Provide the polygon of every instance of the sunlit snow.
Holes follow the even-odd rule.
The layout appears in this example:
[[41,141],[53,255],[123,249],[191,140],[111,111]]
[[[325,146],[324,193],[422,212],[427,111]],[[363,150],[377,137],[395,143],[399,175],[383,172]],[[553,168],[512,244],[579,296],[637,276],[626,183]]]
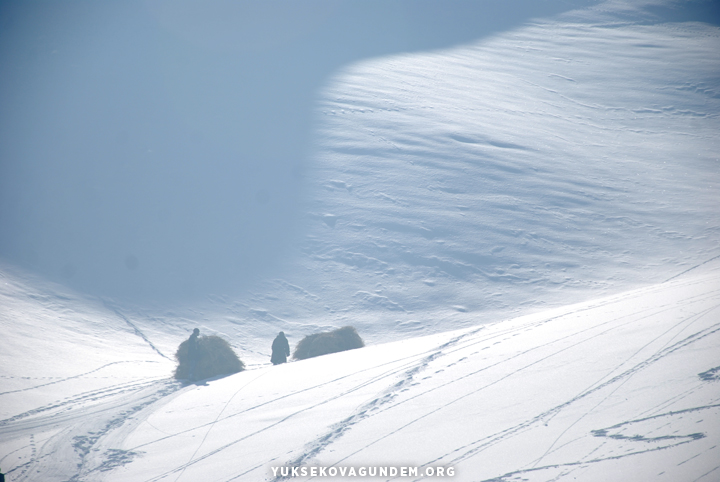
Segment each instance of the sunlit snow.
[[[609,2],[532,23],[453,48],[368,59],[345,66],[328,79],[316,103],[312,163],[302,174],[302,238],[285,257],[282,268],[240,293],[227,292],[174,305],[130,302],[80,293],[4,263],[0,272],[0,321],[5,341],[0,357],[0,468],[11,481],[274,481],[272,466],[363,467],[373,466],[452,467],[456,475],[445,480],[476,481],[621,480],[713,481],[720,479],[720,184],[717,134],[720,130],[720,29],[703,22],[659,22],[642,3]],[[249,369],[234,375],[186,385],[172,378],[175,350],[194,328],[226,338]],[[365,348],[277,366],[270,365],[270,342],[283,329],[294,346],[306,334],[344,325],[354,325],[367,344]]]

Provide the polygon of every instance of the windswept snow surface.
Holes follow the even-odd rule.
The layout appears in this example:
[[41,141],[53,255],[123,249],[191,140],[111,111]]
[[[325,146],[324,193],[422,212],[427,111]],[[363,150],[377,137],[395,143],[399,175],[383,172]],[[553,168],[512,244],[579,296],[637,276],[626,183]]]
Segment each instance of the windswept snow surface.
[[718,480],[720,469],[720,387],[718,380],[720,344],[720,271],[686,278],[608,298],[489,325],[376,346],[282,366],[257,369],[198,387],[188,387],[172,402],[131,424],[137,427],[118,449],[143,454],[105,480],[260,480],[268,476],[270,466],[307,464],[349,466],[398,465],[455,467],[459,480]]
[[[0,352],[0,466],[12,481],[272,480],[271,466],[317,464],[349,467],[391,465],[455,467],[455,480],[719,480],[720,350],[720,180],[717,135],[720,130],[720,30],[703,23],[659,23],[638,4],[612,2],[449,50],[369,60],[349,67],[329,81],[319,101],[315,165],[305,173],[306,238],[279,277],[262,281],[251,293],[221,293],[202,304],[148,308],[88,298],[4,267],[0,273],[0,324],[6,345]],[[193,327],[227,338],[250,369],[229,377],[186,386],[171,379],[174,351]],[[353,324],[369,345],[363,349],[275,367],[268,366],[271,337],[283,329],[293,343],[315,330]]]
[[258,324],[267,327],[260,340],[281,330],[300,338],[305,327],[320,329],[352,324],[371,341],[434,333],[578,302],[662,281],[720,254],[720,166],[717,135],[720,130],[720,30],[703,23],[653,23],[649,14],[612,4],[599,7],[566,15],[454,49],[369,60],[348,67],[328,81],[318,105],[318,135],[313,167],[306,172],[306,239],[278,278],[265,280],[245,295],[218,297],[186,314],[179,306],[172,312],[247,341],[257,335]]
[[[720,264],[696,274],[686,274],[668,282],[605,298],[492,324],[363,348],[285,365],[257,367],[235,375],[190,386],[151,377],[147,368],[132,363],[109,380],[93,370],[92,348],[65,342],[90,366],[78,378],[78,387],[104,383],[104,390],[73,393],[72,380],[60,379],[51,387],[56,400],[0,421],[1,462],[14,481],[191,481],[273,480],[272,467],[317,465],[343,467],[398,466],[417,467],[420,475],[429,467],[454,468],[456,480],[619,480],[714,481],[720,473]],[[11,382],[28,384],[26,399],[28,404],[50,384],[4,377]],[[105,358],[123,359],[126,346],[105,346]],[[70,332],[75,322],[60,318],[54,333]],[[148,362],[159,363],[157,351],[144,350]],[[4,404],[13,391],[0,394]]]

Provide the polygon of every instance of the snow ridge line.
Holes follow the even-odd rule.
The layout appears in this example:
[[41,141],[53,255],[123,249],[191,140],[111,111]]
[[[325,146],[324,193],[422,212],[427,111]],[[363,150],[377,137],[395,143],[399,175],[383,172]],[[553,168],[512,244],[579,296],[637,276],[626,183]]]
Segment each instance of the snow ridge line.
[[156,352],[161,356],[166,359],[171,360],[161,352],[146,336],[141,330],[124,315],[120,312],[118,308],[111,304],[107,301],[103,299],[102,301],[105,307],[111,310],[117,314],[121,318],[131,327],[136,335],[140,337]]

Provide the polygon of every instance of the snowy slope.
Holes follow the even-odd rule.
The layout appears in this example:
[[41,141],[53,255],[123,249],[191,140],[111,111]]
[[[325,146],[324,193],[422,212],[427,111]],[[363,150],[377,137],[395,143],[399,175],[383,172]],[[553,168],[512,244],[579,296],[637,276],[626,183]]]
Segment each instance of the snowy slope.
[[603,299],[481,327],[376,346],[282,366],[262,368],[187,389],[161,409],[131,423],[135,429],[119,448],[138,455],[132,463],[113,473],[107,480],[262,480],[272,467],[286,463],[348,466],[395,465],[455,467],[459,480],[516,480],[670,480],[717,480],[720,469],[720,387],[718,383],[720,343],[720,272],[716,268],[711,274],[689,277]]
[[[285,365],[258,367],[232,376],[186,387],[149,376],[146,367],[128,366],[123,375],[141,387],[125,383],[125,392],[64,399],[0,422],[2,462],[14,480],[154,481],[167,480],[272,480],[271,467],[285,464],[357,467],[382,465],[455,468],[457,480],[704,480],[717,480],[720,456],[720,358],[720,266],[716,263],[697,274],[687,274],[668,282],[606,298],[469,329],[384,344]],[[106,347],[107,357],[122,357],[124,346]],[[56,398],[72,389],[55,385]],[[64,319],[60,326],[70,330],[73,323]],[[85,356],[92,348],[76,347]],[[89,383],[85,374],[78,382]]]
[[[245,350],[268,352],[255,344],[282,329],[297,340],[305,334],[304,327],[324,328],[352,323],[372,341],[431,333],[534,312],[662,281],[720,254],[720,167],[717,138],[720,127],[720,31],[703,23],[656,23],[648,12],[606,4],[448,50],[369,60],[350,66],[330,79],[319,100],[315,163],[305,174],[306,239],[276,278],[264,280],[247,293],[221,294],[201,306],[173,307],[171,313],[235,337]],[[167,310],[142,308],[136,317],[164,316]]]
[[[20,277],[4,269],[0,274],[0,323],[5,341],[0,357],[2,387],[0,393],[0,467],[11,474],[9,480],[67,480],[77,469],[76,455],[92,445],[93,441],[120,423],[132,412],[170,393],[176,385],[168,379],[174,364],[148,340],[138,336],[137,329],[107,306],[37,279]],[[37,456],[46,461],[45,467],[35,467]],[[43,451],[53,455],[42,457]]]
[[[719,29],[702,23],[657,23],[647,11],[611,1],[603,6],[534,24],[452,50],[375,59],[352,65],[329,81],[319,100],[315,165],[305,173],[305,239],[276,278],[264,280],[247,293],[219,293],[203,303],[173,306],[136,306],[89,298],[3,266],[0,272],[0,323],[6,343],[0,355],[0,466],[12,481],[267,480],[274,464],[455,466],[458,480],[718,480],[720,389],[717,379],[720,290],[720,179],[716,137],[720,128]],[[227,338],[250,369],[238,375],[185,387],[171,379],[174,350],[193,327]],[[283,329],[293,344],[309,332],[347,324],[354,325],[369,345],[364,349],[276,367],[268,367],[270,339]]]
[[629,25],[604,19],[603,23],[545,22],[474,45],[442,52],[369,61],[350,68],[327,87],[320,109],[322,117],[316,180],[327,192],[310,207],[318,228],[312,235],[310,269],[329,272],[318,291],[336,286],[330,307],[406,318],[405,313],[423,311],[423,324],[459,310],[474,319],[481,313],[503,313],[529,305],[536,307],[665,279],[683,266],[690,266],[718,254],[718,181],[717,138],[720,101],[717,76],[720,66],[718,29],[700,25]]

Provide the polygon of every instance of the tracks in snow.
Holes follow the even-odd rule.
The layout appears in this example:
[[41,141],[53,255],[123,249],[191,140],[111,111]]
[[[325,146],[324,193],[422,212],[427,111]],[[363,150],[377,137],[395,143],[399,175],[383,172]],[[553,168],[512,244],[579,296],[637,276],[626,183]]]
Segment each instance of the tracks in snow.
[[[99,479],[98,474],[129,462],[135,453],[105,446],[104,440],[123,427],[128,431],[134,419],[142,418],[142,412],[149,409],[160,400],[167,400],[181,388],[181,383],[166,379],[147,379],[123,383],[81,393],[29,411],[0,422],[0,438],[6,440],[16,438],[26,439],[25,446],[17,449],[31,452],[28,460],[7,473],[15,482],[44,481],[74,481]],[[40,445],[38,439],[44,440]]]

